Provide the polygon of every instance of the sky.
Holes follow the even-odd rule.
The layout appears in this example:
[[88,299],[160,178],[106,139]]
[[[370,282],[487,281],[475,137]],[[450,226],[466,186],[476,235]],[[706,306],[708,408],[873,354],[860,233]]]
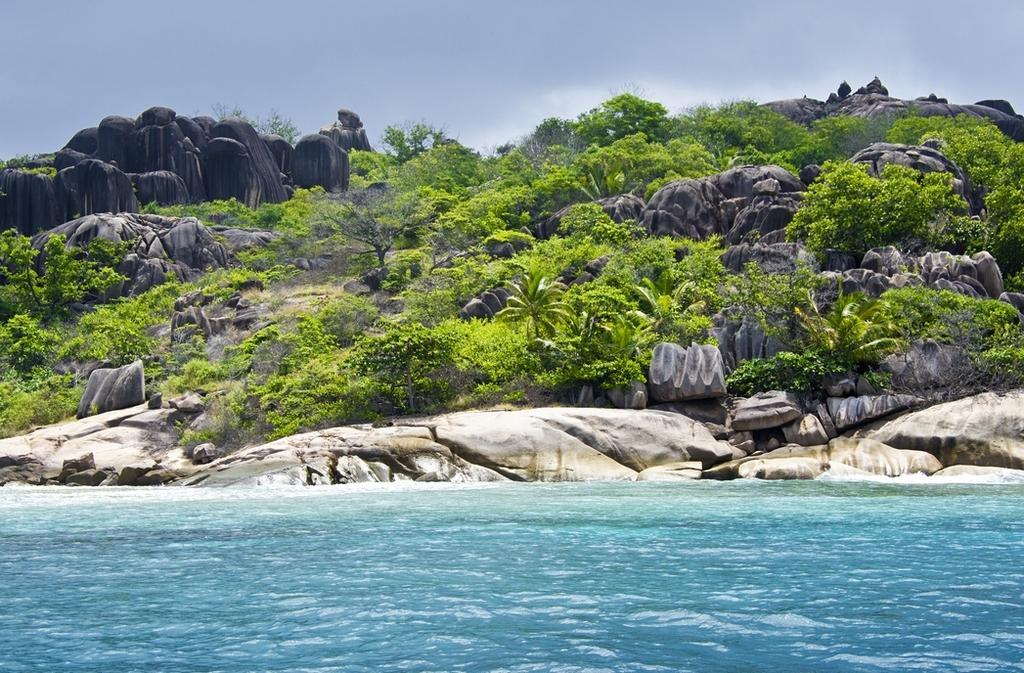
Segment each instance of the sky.
[[437,125],[465,144],[484,150],[524,135],[546,116],[574,117],[621,90],[640,93],[675,112],[692,105],[747,98],[763,101],[806,95],[823,99],[845,79],[856,89],[878,74],[894,96],[908,98],[935,93],[957,103],[1003,97],[1024,110],[1024,74],[1017,51],[1024,20],[1024,3],[1016,1],[881,0],[829,1],[517,0],[498,3],[481,0],[361,0],[357,2],[316,0],[128,2],[120,0],[1,0],[0,41],[6,59],[0,71],[0,157],[55,151],[77,131],[113,113],[133,117],[148,107],[163,104],[183,114],[209,114],[213,105],[238,106],[254,117],[276,110],[308,134],[335,120],[339,106],[359,112],[373,142],[387,125],[421,121]]

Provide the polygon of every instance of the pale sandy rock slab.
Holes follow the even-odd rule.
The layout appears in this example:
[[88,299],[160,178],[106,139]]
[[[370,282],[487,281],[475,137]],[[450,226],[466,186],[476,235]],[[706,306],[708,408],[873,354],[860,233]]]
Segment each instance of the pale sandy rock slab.
[[985,393],[915,411],[887,422],[866,433],[869,437],[898,448],[925,451],[937,457],[943,465],[970,465],[1024,469],[1024,391],[1018,390],[1005,394]]

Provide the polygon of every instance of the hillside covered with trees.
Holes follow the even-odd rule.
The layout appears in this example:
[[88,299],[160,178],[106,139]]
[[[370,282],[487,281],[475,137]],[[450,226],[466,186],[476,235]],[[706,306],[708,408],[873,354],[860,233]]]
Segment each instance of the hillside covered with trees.
[[464,409],[564,405],[645,408],[698,398],[787,390],[808,404],[853,394],[935,402],[1024,384],[1024,147],[1014,137],[1020,118],[1001,100],[956,108],[936,99],[885,105],[880,83],[855,92],[844,86],[826,103],[737,101],[673,112],[633,94],[619,94],[573,119],[546,118],[529,135],[482,154],[426,123],[389,127],[373,150],[356,114],[342,110],[338,122],[293,144],[237,117],[178,121],[164,107],[82,132],[55,155],[9,159],[0,179],[0,437],[96,410],[80,406],[91,372],[142,362],[146,398],[198,393],[205,412],[180,426],[182,445],[233,448],[317,428]]

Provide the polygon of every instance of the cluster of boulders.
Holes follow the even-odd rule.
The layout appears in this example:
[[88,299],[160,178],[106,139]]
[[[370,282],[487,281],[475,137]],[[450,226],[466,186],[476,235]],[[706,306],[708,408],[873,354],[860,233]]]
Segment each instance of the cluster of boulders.
[[191,217],[181,218],[129,213],[88,215],[68,222],[32,237],[32,246],[41,251],[52,236],[59,235],[65,237],[67,246],[84,247],[97,239],[125,245],[126,251],[116,270],[126,278],[105,291],[105,298],[137,295],[172,278],[190,281],[203,271],[226,267],[229,262],[229,252],[200,221]]
[[137,213],[140,204],[155,203],[165,205],[234,198],[249,207],[286,200],[294,187],[322,187],[328,191],[347,190],[349,177],[348,149],[370,149],[359,116],[348,110],[338,110],[339,123],[300,139],[294,148],[281,136],[258,133],[249,122],[239,118],[186,117],[164,106],[147,109],[136,119],[117,116],[105,117],[97,126],[79,131],[51,160],[38,167],[52,167],[57,171],[55,179],[36,171],[11,168],[0,171],[0,230],[14,229],[29,236],[71,219],[95,213]]
[[706,178],[677,180],[658,190],[644,207],[639,220],[649,234],[681,236],[700,240],[712,235],[722,235],[728,242],[739,243],[755,235],[761,240],[772,242],[783,240],[784,230],[798,207],[801,194],[806,188],[803,182],[781,167],[769,166],[740,166]]
[[140,363],[134,363],[125,367],[93,371],[80,410],[87,406],[89,415],[74,421],[37,429],[26,435],[0,440],[0,484],[11,481],[44,485],[58,484],[84,486],[114,485],[125,486],[161,485],[179,479],[195,471],[197,463],[191,457],[194,451],[178,446],[182,429],[198,427],[203,423],[204,405],[198,395],[190,394],[164,402],[159,394],[141,400],[145,384]]
[[261,316],[261,311],[244,294],[251,290],[262,291],[262,284],[258,281],[252,281],[234,293],[222,302],[215,302],[214,298],[199,289],[176,299],[170,325],[171,341],[175,343],[186,343],[196,335],[202,335],[207,341],[211,337],[223,334],[230,329],[239,331],[257,329],[268,324]]
[[[654,349],[647,380],[608,394],[608,401],[621,408],[669,410],[702,419],[717,437],[747,453],[768,451],[787,443],[808,445],[824,443],[845,431],[909,408],[916,400],[910,396],[879,393],[865,378],[851,376],[828,382],[826,401],[806,403],[793,394],[777,391],[758,394],[750,398],[729,398],[726,380],[729,369],[745,357],[767,356],[763,349],[767,340],[763,332],[743,323],[730,342],[723,336],[719,346],[692,344],[686,348],[674,343],[660,343]],[[736,353],[737,334],[746,353]],[[694,401],[703,401],[694,408]]]
[[796,122],[809,125],[816,120],[835,115],[853,116],[870,118],[893,116],[910,112],[922,116],[956,116],[962,114],[991,120],[1009,137],[1018,141],[1024,140],[1024,118],[1017,114],[1006,100],[983,100],[973,104],[961,105],[951,104],[945,99],[933,94],[911,100],[898,99],[890,96],[887,89],[877,77],[868,84],[854,91],[845,81],[825,102],[806,97],[768,102],[766,106]]

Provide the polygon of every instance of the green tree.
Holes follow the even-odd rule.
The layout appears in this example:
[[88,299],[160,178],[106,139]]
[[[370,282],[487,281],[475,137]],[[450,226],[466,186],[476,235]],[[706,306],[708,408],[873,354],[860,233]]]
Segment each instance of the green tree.
[[819,177],[809,188],[803,203],[786,231],[790,240],[803,240],[809,249],[821,253],[828,249],[838,249],[857,255],[875,247],[893,245],[909,247],[927,246],[942,235],[942,226],[966,208],[966,203],[952,190],[951,177],[948,173],[922,173],[910,168],[891,164],[884,167],[881,178],[870,176],[866,164],[843,162],[828,162]]
[[746,154],[771,155],[793,149],[808,142],[809,136],[807,129],[776,112],[753,101],[737,101],[714,107],[705,105],[693,108],[672,120],[673,135],[690,139],[706,148],[715,158],[719,168],[725,168],[732,164],[737,155]]
[[440,374],[442,370],[454,364],[455,345],[450,335],[442,331],[429,329],[417,323],[393,323],[387,326],[383,334],[365,337],[357,342],[352,359],[352,367],[361,375],[374,377],[408,412],[414,412],[423,408],[421,401],[427,405],[447,399],[451,389],[447,378]]
[[905,343],[897,337],[898,327],[887,315],[886,300],[869,298],[861,293],[843,293],[841,289],[835,302],[828,311],[822,312],[818,307],[813,294],[809,292],[806,306],[795,311],[804,330],[810,347],[820,353],[838,358],[852,365],[874,365],[887,355],[900,349]]
[[601,105],[579,116],[575,126],[576,132],[587,144],[606,145],[630,135],[642,133],[648,138],[661,141],[667,140],[669,128],[667,110],[661,103],[645,100],[633,94],[624,93],[604,101]]
[[35,317],[19,313],[0,325],[0,371],[6,368],[26,375],[34,369],[50,362],[60,343],[60,337],[57,332],[45,329]]
[[314,203],[313,221],[324,231],[340,233],[347,238],[369,246],[380,267],[384,267],[386,257],[400,234],[415,227],[417,222],[418,203],[413,196],[399,194],[388,188],[372,188],[348,195],[340,199],[321,194]]
[[386,153],[394,157],[397,162],[402,164],[444,142],[444,130],[427,124],[420,122],[406,124],[402,126],[391,125],[385,128],[382,136],[381,143]]
[[561,323],[570,316],[567,305],[563,300],[565,288],[562,283],[552,281],[539,270],[531,270],[526,276],[511,285],[511,293],[504,309],[497,314],[499,318],[525,324],[527,332],[535,342],[552,335]]
[[46,318],[63,316],[71,304],[96,298],[111,285],[125,279],[111,268],[120,256],[121,248],[106,241],[94,241],[84,249],[67,245],[64,236],[51,236],[45,242],[41,252],[33,247],[29,238],[8,229],[0,235],[0,316],[23,312]]

